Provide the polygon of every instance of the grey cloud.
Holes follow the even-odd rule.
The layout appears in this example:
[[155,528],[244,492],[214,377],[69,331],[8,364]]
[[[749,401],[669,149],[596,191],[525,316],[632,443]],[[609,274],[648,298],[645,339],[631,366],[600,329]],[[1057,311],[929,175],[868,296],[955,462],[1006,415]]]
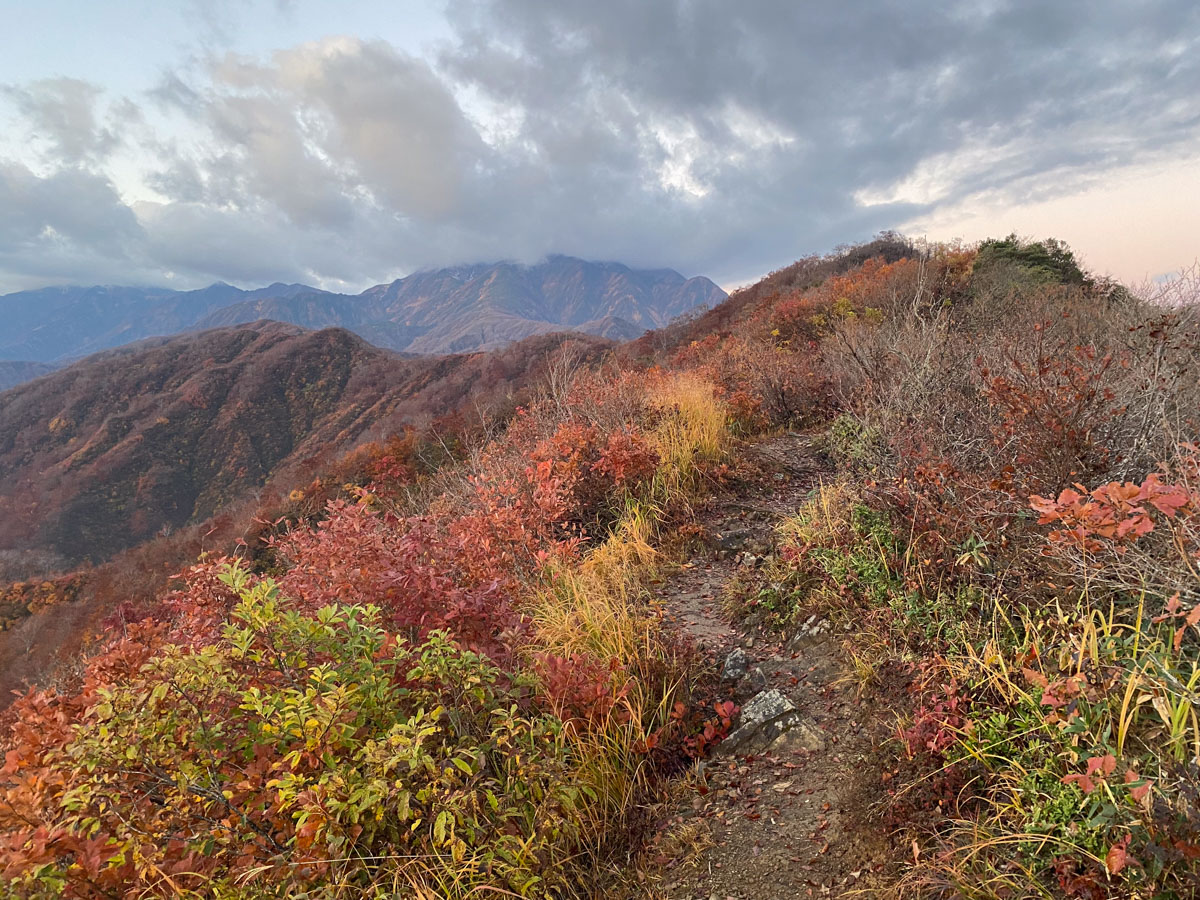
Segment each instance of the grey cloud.
[[[673,208],[695,228],[687,244],[663,235],[677,264],[749,274],[820,243],[821,237],[861,238],[862,228],[902,221],[922,197],[863,209],[855,193],[870,189],[883,197],[938,156],[977,154],[973,164],[941,172],[937,203],[985,190],[1045,191],[1051,175],[1059,189],[1070,188],[1074,174],[1181,150],[1195,140],[1200,113],[1200,57],[1195,53],[1200,13],[1193,3],[999,3],[948,16],[942,4],[855,3],[842,6],[753,1],[736,7],[714,0],[649,4],[635,0],[597,4],[580,0],[461,1],[450,7],[466,38],[443,55],[445,69],[498,101],[531,110],[526,137],[566,170],[587,178],[587,163],[563,151],[558,132],[580,118],[606,123],[616,143],[635,147],[645,122],[682,123],[697,139],[687,168],[710,192],[690,205],[659,195],[655,206]],[[779,149],[754,148],[738,116],[795,140]],[[630,177],[617,197],[640,215],[647,190]],[[633,127],[623,117],[597,115],[606,97],[639,111]],[[753,228],[752,250],[730,256],[738,228]],[[643,168],[656,160],[653,146],[641,155]]]
[[138,221],[104,177],[72,168],[41,177],[22,165],[0,163],[0,269],[14,288],[54,282],[137,281],[161,277],[161,273],[139,257],[144,233]]
[[415,60],[380,42],[330,47],[315,61],[311,51],[294,50],[278,56],[278,81],[294,101],[318,116],[330,157],[350,166],[361,185],[398,212],[433,224],[452,219],[462,208],[462,190],[484,148],[476,132],[467,122],[448,88],[423,61]]
[[286,219],[265,216],[242,210],[229,210],[203,204],[174,202],[165,205],[139,204],[138,213],[146,228],[148,254],[170,271],[203,275],[207,280],[220,279],[240,283],[265,283],[280,277],[295,281],[303,271],[303,263],[295,258],[298,245],[289,234]]
[[141,228],[129,208],[123,204],[105,177],[67,168],[43,178],[24,166],[0,163],[0,232],[6,244],[33,246],[51,237],[88,245],[111,252],[119,252],[122,246],[135,242],[141,237]]
[[[243,282],[299,278],[342,287],[390,278],[416,266],[500,258],[534,259],[552,251],[611,258],[737,280],[978,194],[1038,199],[1075,188],[1121,164],[1182,156],[1200,136],[1200,7],[1189,0],[1154,0],[1142,4],[984,0],[953,5],[872,0],[842,5],[750,0],[738,6],[717,0],[450,0],[446,10],[455,35],[430,62],[378,42],[338,37],[279,51],[267,60],[214,56],[205,69],[173,72],[145,100],[157,114],[183,119],[192,138],[142,140],[156,162],[143,176],[168,202],[125,208],[115,196],[92,197],[96,218],[71,225],[81,260],[118,234],[121,257],[137,270]],[[63,165],[99,165],[117,138],[88,86],[48,87],[13,88],[24,115],[46,133]],[[0,213],[0,235],[36,230],[38,215],[26,204],[22,213]]]
[[91,164],[104,161],[121,141],[121,126],[138,115],[136,107],[128,101],[116,104],[107,122],[101,120],[97,102],[104,92],[95,85],[74,78],[56,78],[38,81],[22,87],[9,86],[0,90],[0,94],[7,96],[27,122],[34,138],[45,142],[49,156],[56,162],[67,165]]
[[231,56],[216,63],[210,83],[196,88],[177,78],[168,80],[156,93],[156,99],[195,118],[210,130],[216,150],[201,161],[179,157],[154,176],[160,190],[183,189],[191,199],[216,191],[211,199],[230,203],[263,201],[276,207],[300,227],[348,227],[357,206],[383,205],[397,214],[433,226],[453,220],[461,211],[463,184],[477,166],[483,145],[448,89],[425,62],[406,55],[385,44],[333,39],[277,53],[269,65]]

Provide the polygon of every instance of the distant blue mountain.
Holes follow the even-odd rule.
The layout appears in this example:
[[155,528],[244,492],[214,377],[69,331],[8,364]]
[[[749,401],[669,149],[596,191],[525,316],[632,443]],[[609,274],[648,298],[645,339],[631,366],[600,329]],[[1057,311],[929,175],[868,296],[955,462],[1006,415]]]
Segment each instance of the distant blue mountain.
[[55,366],[47,363],[23,361],[0,361],[0,391],[26,382],[55,370]]
[[169,335],[191,329],[200,318],[227,305],[263,296],[291,297],[299,294],[312,295],[324,293],[310,286],[277,284],[248,292],[221,282],[203,289],[183,292],[165,289],[106,286],[80,287],[52,287],[0,296],[0,319],[4,324],[0,339],[0,360],[23,360],[60,363],[152,336]]
[[248,292],[221,282],[195,291],[110,286],[45,288],[0,296],[0,359],[57,364],[148,337],[272,319],[314,329],[335,326],[354,331],[372,343],[393,350],[431,354],[491,349],[540,332],[575,330],[621,340],[633,338],[695,308],[715,305],[725,298],[724,292],[706,277],[686,279],[674,270],[635,270],[617,263],[598,263],[556,255],[537,265],[484,264],[423,271],[354,295],[330,293],[306,285],[278,283]]

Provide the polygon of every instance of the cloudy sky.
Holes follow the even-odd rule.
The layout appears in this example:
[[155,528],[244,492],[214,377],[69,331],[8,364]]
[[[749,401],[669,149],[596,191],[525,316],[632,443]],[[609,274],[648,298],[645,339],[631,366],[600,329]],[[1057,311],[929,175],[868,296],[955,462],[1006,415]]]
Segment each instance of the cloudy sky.
[[56,283],[261,284],[281,279],[355,290],[425,266],[508,258],[531,261],[552,252],[680,269],[734,286],[802,256],[893,228],[939,240],[1016,233],[1065,238],[1096,269],[1133,281],[1177,271],[1200,257],[1200,9],[1195,0],[856,1],[728,0],[109,0],[0,1],[0,292]]

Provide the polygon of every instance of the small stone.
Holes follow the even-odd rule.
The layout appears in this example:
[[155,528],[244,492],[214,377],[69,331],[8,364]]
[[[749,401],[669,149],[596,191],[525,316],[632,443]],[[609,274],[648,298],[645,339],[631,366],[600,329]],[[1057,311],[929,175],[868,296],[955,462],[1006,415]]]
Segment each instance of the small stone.
[[816,615],[810,615],[787,642],[785,648],[790,652],[795,652],[805,639],[819,635],[830,630],[830,623],[819,620]]
[[728,655],[724,663],[721,676],[723,681],[738,682],[746,675],[750,662],[750,658],[742,648],[736,647]]
[[[778,690],[762,691],[749,701],[742,709],[738,728],[721,743],[717,752],[726,755],[737,753],[762,752],[779,744],[784,749],[814,749],[821,735],[799,712],[795,706]],[[780,741],[794,731],[798,732],[794,740]]]
[[808,752],[815,752],[824,749],[826,745],[824,737],[816,727],[805,721],[800,721],[795,723],[771,745],[773,750],[780,751],[791,751],[802,750]]

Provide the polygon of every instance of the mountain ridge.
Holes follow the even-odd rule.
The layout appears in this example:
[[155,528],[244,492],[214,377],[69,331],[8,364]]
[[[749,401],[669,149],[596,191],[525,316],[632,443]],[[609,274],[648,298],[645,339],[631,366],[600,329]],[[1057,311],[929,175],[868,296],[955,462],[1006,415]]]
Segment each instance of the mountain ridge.
[[[0,552],[51,551],[72,562],[103,560],[160,532],[204,520],[284,473],[296,474],[317,460],[335,457],[362,442],[454,415],[466,402],[476,410],[507,401],[565,336],[534,337],[494,353],[441,356],[408,356],[379,348],[342,327],[313,331],[287,323],[262,321],[234,327],[145,339],[100,353],[0,394]],[[597,352],[611,344],[588,336],[581,345]]]
[[50,287],[0,296],[0,311],[9,332],[0,339],[0,359],[60,364],[145,338],[240,325],[268,318],[315,330],[330,327],[347,328],[383,349],[428,354],[494,349],[532,335],[571,330],[627,341],[696,308],[719,304],[727,295],[703,275],[688,278],[669,268],[638,270],[617,262],[593,262],[558,254],[532,266],[511,262],[481,263],[422,270],[354,294],[339,294],[306,285],[280,283],[246,291],[220,281],[193,291],[117,286]]

